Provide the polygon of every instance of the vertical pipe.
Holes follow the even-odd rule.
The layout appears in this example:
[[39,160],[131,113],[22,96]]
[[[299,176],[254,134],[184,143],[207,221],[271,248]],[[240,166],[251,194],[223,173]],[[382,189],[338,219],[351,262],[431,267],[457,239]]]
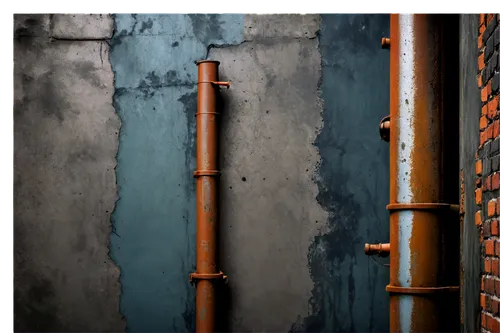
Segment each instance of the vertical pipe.
[[219,271],[216,262],[216,254],[217,246],[216,231],[218,223],[218,216],[217,189],[219,172],[218,167],[218,133],[216,97],[217,90],[219,85],[229,85],[218,81],[218,61],[206,60],[197,63],[198,69],[198,111],[196,115],[197,131],[197,169],[194,173],[196,180],[196,199],[197,221],[196,248],[196,272],[191,274],[191,281],[196,283],[196,331],[206,333],[215,332],[215,283],[224,277],[223,273]]
[[390,297],[390,332],[443,332],[453,325],[454,315],[443,310],[445,300],[453,300],[448,295],[457,293],[458,287],[450,286],[444,271],[446,262],[443,239],[446,232],[445,223],[449,215],[450,205],[442,202],[444,198],[442,159],[443,111],[443,86],[444,60],[442,56],[443,34],[442,23],[438,15],[405,15],[391,14],[390,57],[390,118],[391,122],[390,157],[390,203],[388,207],[390,214],[390,283],[387,287]]

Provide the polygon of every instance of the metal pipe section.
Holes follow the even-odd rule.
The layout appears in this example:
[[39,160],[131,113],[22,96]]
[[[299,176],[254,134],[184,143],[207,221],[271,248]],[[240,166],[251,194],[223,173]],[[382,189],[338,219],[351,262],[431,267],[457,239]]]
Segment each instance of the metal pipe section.
[[373,255],[377,255],[381,257],[385,257],[389,256],[390,252],[390,244],[388,243],[382,243],[378,244],[365,244],[365,254],[370,256]]
[[442,48],[444,38],[442,22],[438,15],[405,15],[391,14],[390,28],[390,203],[387,208],[390,212],[390,283],[386,289],[390,294],[390,332],[434,332],[453,331],[459,316],[446,311],[446,302],[454,302],[459,286],[451,285],[445,270],[447,256],[451,253],[446,253],[443,240],[446,232],[445,223],[450,216],[450,203],[443,203],[444,195],[442,161],[443,111],[443,86],[444,60]]
[[229,82],[219,82],[218,77],[219,61],[205,60],[197,63],[198,69],[198,111],[196,115],[197,131],[197,170],[193,173],[196,180],[196,199],[197,221],[196,248],[196,272],[190,275],[191,282],[196,284],[196,332],[210,333],[215,331],[215,284],[219,281],[226,278],[218,268],[216,261],[217,243],[216,231],[218,224],[218,210],[217,195],[218,177],[220,173],[218,169],[218,115],[216,102],[217,88],[222,85],[229,87]]

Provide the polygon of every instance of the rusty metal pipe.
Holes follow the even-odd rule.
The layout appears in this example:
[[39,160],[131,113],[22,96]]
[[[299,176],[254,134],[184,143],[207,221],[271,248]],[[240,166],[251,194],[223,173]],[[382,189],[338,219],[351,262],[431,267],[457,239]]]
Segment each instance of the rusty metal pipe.
[[215,331],[215,284],[226,277],[219,269],[216,262],[218,213],[217,193],[218,177],[220,173],[218,169],[218,115],[216,101],[217,88],[222,85],[229,87],[229,82],[219,82],[218,77],[219,61],[205,60],[197,63],[198,69],[198,111],[196,115],[197,133],[197,160],[196,165],[197,169],[194,173],[196,180],[196,199],[197,221],[196,244],[196,272],[190,275],[191,282],[196,284],[196,332],[210,333]]
[[379,244],[365,244],[365,254],[368,255],[377,255],[381,257],[387,257],[390,253],[390,243],[381,243]]
[[443,310],[448,307],[444,302],[452,300],[459,288],[446,279],[446,255],[443,241],[447,217],[452,207],[447,203],[443,203],[444,193],[442,178],[443,94],[443,68],[444,60],[442,56],[443,34],[442,23],[437,15],[405,15],[391,14],[390,59],[390,201],[388,207],[390,214],[390,283],[386,288],[390,295],[390,332],[433,332],[454,331],[449,329],[458,319]]

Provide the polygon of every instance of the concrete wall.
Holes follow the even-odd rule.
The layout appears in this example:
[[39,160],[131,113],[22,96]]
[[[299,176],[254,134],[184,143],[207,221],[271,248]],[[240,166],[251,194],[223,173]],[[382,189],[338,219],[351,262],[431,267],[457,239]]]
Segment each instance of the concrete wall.
[[[192,174],[195,162],[196,60],[207,58],[221,60],[221,78],[232,81],[231,89],[221,92],[224,103],[221,119],[221,268],[229,277],[229,283],[221,292],[221,331],[388,331],[388,269],[363,255],[364,242],[388,242],[388,145],[379,139],[378,121],[389,112],[389,54],[380,48],[380,38],[389,34],[389,15],[113,15],[114,36],[106,43],[109,34],[94,34],[109,29],[109,18],[60,16],[45,17],[48,29],[59,38],[41,37],[44,52],[69,64],[50,77],[66,104],[47,103],[53,118],[60,114],[66,115],[59,127],[71,129],[61,136],[46,138],[43,124],[36,113],[16,121],[16,128],[36,137],[29,144],[16,137],[16,163],[47,158],[30,152],[47,149],[58,162],[67,160],[80,141],[95,143],[93,159],[81,157],[86,163],[59,165],[58,173],[79,171],[63,183],[47,183],[49,199],[65,194],[62,200],[39,204],[33,214],[24,218],[27,193],[16,202],[16,236],[44,222],[61,245],[42,243],[33,236],[24,243],[30,259],[51,261],[57,254],[65,259],[60,265],[67,273],[68,288],[79,289],[79,276],[87,276],[88,297],[101,305],[100,309],[85,310],[94,303],[80,299],[78,308],[40,311],[40,318],[51,312],[61,320],[67,311],[81,315],[70,328],[57,321],[46,330],[103,330],[97,324],[116,331],[123,330],[122,314],[129,332],[185,332],[194,330],[194,287],[189,285],[188,276],[195,268],[195,189]],[[98,79],[90,65],[79,71],[80,64],[56,45],[104,46],[88,53],[100,62]],[[16,54],[16,77],[28,72],[20,63],[30,64],[34,71],[44,67],[47,57],[28,58],[36,50],[34,44],[26,44],[24,53]],[[72,238],[83,234],[95,242],[90,252],[77,252],[91,266],[70,266],[77,254],[71,249]],[[76,184],[88,186],[81,199],[70,201],[66,191]],[[34,166],[17,170],[16,178],[38,173],[41,162]],[[55,284],[55,293],[62,299],[75,300],[68,290]],[[17,273],[19,290],[32,284],[24,273]],[[30,91],[25,94],[38,105],[45,97]],[[25,194],[38,185],[38,179],[27,178]],[[16,84],[16,100],[23,100],[26,87]],[[30,296],[27,290],[19,306],[27,309]],[[102,317],[99,324],[89,323],[95,312]],[[93,41],[74,41],[80,32]],[[92,261],[101,251],[107,263]],[[20,263],[35,273],[44,269]],[[83,100],[72,88],[86,92]],[[53,252],[36,252],[43,245]],[[110,304],[115,307],[103,311],[101,304]],[[104,208],[98,215],[88,207]],[[49,210],[54,218],[40,219]],[[72,104],[81,107],[74,117]],[[94,92],[81,82],[92,82]],[[107,251],[107,238],[111,239],[109,257]],[[55,298],[55,306],[65,305]]]
[[113,77],[109,60],[109,47],[105,40],[112,35],[113,22],[109,16],[86,17],[89,28],[72,31],[66,29],[83,18],[79,16],[15,15],[14,26],[14,152],[14,242],[15,248],[14,291],[15,331],[89,331],[122,331],[125,325],[119,310],[119,271],[108,255],[109,234],[111,230],[110,216],[117,197],[115,170],[120,122],[112,105]]

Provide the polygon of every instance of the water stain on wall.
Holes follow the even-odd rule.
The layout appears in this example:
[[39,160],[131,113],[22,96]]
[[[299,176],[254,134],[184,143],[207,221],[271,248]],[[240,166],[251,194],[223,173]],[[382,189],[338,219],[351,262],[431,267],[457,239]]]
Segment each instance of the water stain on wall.
[[320,46],[322,58],[322,80],[319,87],[324,103],[323,119],[324,123],[315,143],[319,150],[321,157],[316,179],[319,190],[317,201],[328,213],[328,231],[317,235],[310,246],[308,255],[310,271],[314,284],[310,301],[311,314],[292,325],[291,331],[320,332],[355,332],[388,331],[388,296],[384,289],[388,279],[388,270],[372,261],[364,255],[363,246],[365,242],[388,242],[389,221],[385,206],[388,201],[388,145],[380,140],[378,132],[378,121],[389,112],[389,55],[380,49],[379,42],[389,31],[389,17],[385,15],[322,15],[322,25],[320,35]]

